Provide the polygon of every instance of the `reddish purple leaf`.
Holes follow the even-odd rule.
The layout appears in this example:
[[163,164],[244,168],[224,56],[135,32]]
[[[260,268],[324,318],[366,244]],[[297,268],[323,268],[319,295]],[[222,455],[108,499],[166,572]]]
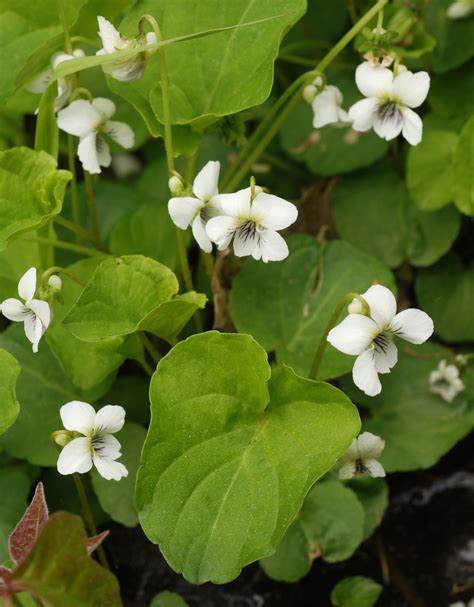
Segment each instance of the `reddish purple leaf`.
[[109,535],[109,531],[107,530],[97,535],[86,538],[86,548],[89,555],[91,555],[105,539]]
[[49,516],[48,507],[45,498],[43,485],[40,481],[36,487],[34,496],[24,515],[15,528],[9,538],[9,544],[10,556],[18,565],[26,559],[34,546],[42,529],[47,521]]

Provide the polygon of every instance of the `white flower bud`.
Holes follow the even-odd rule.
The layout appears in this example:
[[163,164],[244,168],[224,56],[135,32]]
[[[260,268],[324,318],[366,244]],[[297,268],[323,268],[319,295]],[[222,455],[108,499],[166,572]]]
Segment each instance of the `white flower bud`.
[[54,274],[49,277],[48,282],[49,286],[55,291],[60,291],[62,287],[62,281],[60,277]]
[[317,94],[317,88],[314,84],[310,84],[310,85],[305,86],[303,90],[303,98],[308,104],[312,104]]
[[178,176],[174,175],[169,179],[168,184],[168,186],[170,191],[173,195],[174,196],[179,196],[182,192],[184,188],[184,185],[182,181]]
[[348,306],[348,313],[351,314],[362,314],[364,309],[362,304],[359,299],[354,298],[350,304]]

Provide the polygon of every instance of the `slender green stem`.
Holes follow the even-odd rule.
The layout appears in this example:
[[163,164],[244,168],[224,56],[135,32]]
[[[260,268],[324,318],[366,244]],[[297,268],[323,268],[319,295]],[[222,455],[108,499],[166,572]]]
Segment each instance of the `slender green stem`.
[[58,215],[54,217],[54,222],[60,225],[76,235],[76,236],[81,238],[90,242],[94,242],[95,240],[93,235],[83,228],[78,224],[63,217]]
[[[259,156],[266,148],[282,126],[291,110],[295,107],[300,97],[301,89],[309,80],[325,70],[353,39],[380,10],[387,4],[388,0],[379,0],[337,43],[321,60],[314,70],[301,76],[290,86],[274,104],[248,141],[246,145],[241,149],[235,161],[228,171],[223,180],[223,190],[231,190],[238,186],[241,180],[247,173],[252,164],[257,160]],[[283,115],[283,120],[280,116],[276,117],[279,112]],[[243,160],[242,165],[238,165]],[[266,131],[265,135],[261,134]]]
[[62,267],[58,266],[53,266],[44,272],[42,276],[41,282],[43,285],[47,282],[51,275],[61,273],[67,276],[72,280],[85,289],[86,284],[74,274],[68,270]]
[[89,38],[83,36],[77,35],[71,37],[71,42],[74,43],[81,43],[86,44],[94,48],[100,49],[102,47],[97,42]]
[[91,223],[94,243],[97,249],[102,249],[100,234],[100,230],[98,220],[94,187],[93,176],[88,172],[84,170],[84,181],[87,201]]
[[[68,134],[67,137],[68,161],[69,169],[72,175],[71,186],[71,193],[72,213],[73,219],[76,224],[80,224],[80,218],[78,194],[77,179],[77,174],[75,160],[76,151],[74,139],[72,135]],[[77,235],[77,240],[79,243],[79,235]]]
[[65,50],[67,54],[72,54],[73,50],[71,38],[69,28],[66,17],[65,10],[64,0],[59,0],[58,6],[59,10],[59,15],[60,19],[63,29],[64,34]]
[[378,44],[382,31],[383,21],[384,16],[384,12],[383,7],[378,13],[376,31],[375,36],[375,40]]
[[161,353],[159,351],[148,336],[142,331],[138,333],[138,334],[145,348],[149,353],[156,366],[162,357]]
[[337,305],[327,324],[323,334],[322,334],[309,374],[309,378],[315,380],[323,357],[327,342],[327,337],[330,331],[336,324],[342,311],[352,300],[357,299],[362,304],[362,313],[369,313],[369,308],[367,303],[359,294],[350,292],[343,296]]
[[[98,531],[89,503],[86,491],[83,482],[78,473],[73,473],[73,478],[81,504],[81,506],[85,520],[90,532],[94,535],[98,535]],[[99,560],[105,568],[110,569],[103,547],[100,544],[97,549]]]
[[153,376],[154,372],[154,371],[152,368],[145,359],[141,359],[137,361],[141,364],[141,365],[147,374],[151,377]]
[[68,250],[84,255],[89,256],[97,256],[108,255],[103,251],[101,251],[80,245],[59,240],[37,236],[33,236],[29,235],[28,237],[24,237],[21,239],[36,242],[40,244],[45,244],[52,245],[53,248],[57,248],[61,249]]

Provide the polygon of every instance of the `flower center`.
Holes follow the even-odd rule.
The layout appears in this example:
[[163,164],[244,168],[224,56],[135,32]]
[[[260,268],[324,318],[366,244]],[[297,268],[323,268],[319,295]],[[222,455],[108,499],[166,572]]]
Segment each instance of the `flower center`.
[[99,455],[103,454],[104,451],[106,447],[106,443],[105,439],[103,435],[99,434],[92,437],[91,442],[92,447],[93,451]]
[[386,354],[387,351],[390,344],[390,339],[387,335],[386,333],[382,332],[383,333],[379,333],[374,339],[373,342],[375,349],[378,353],[381,353]]
[[257,239],[259,242],[260,238],[258,227],[256,222],[252,220],[245,220],[237,229],[236,231],[239,236],[241,240],[246,241],[250,239],[252,240]]
[[377,110],[377,114],[379,118],[382,122],[390,122],[396,124],[397,126],[403,122],[403,116],[400,110],[400,106],[395,99],[388,99],[383,101]]

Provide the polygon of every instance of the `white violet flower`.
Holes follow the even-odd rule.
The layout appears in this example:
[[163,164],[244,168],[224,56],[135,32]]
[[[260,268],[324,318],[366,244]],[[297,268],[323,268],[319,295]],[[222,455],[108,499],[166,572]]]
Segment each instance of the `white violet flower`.
[[116,110],[115,104],[110,100],[98,97],[91,102],[84,99],[77,99],[58,113],[58,125],[60,129],[72,135],[79,137],[78,155],[84,169],[92,174],[101,172],[101,167],[108,167],[111,163],[111,156],[109,147],[101,134],[105,134],[125,148],[132,148],[134,144],[134,133],[126,123],[110,120]]
[[[72,59],[84,57],[85,53],[80,49],[76,49],[70,54],[59,52],[54,54],[51,59],[51,66],[41,72],[25,85],[25,89],[31,93],[42,94],[47,88],[51,82],[53,77],[54,69],[61,63]],[[57,112],[65,106],[73,90],[71,79],[67,77],[62,77],[57,79],[58,93],[55,102],[55,111]]]
[[239,257],[251,255],[256,260],[262,259],[263,262],[284,260],[288,255],[288,247],[285,241],[278,231],[288,227],[296,221],[298,213],[295,205],[281,198],[264,192],[259,187],[255,187],[255,195],[252,200],[252,188],[250,187],[231,194],[223,194],[218,197],[218,202],[223,214],[208,221],[206,228],[207,233],[211,241],[215,242],[220,250],[226,249],[232,241],[235,255]]
[[[155,33],[151,32],[141,35],[133,39],[129,39],[121,35],[119,31],[104,17],[100,16],[98,18],[99,29],[98,33],[102,41],[103,47],[95,54],[100,55],[105,55],[128,48],[133,48],[140,45],[149,44],[153,44],[157,42],[157,38]],[[112,78],[121,81],[129,81],[136,80],[140,78],[150,56],[156,52],[156,48],[138,53],[131,57],[117,59],[101,66],[104,72],[111,75]]]
[[466,603],[462,601],[458,601],[449,605],[449,607],[474,607],[474,598],[467,603]]
[[385,441],[379,437],[369,432],[363,432],[358,438],[354,438],[351,445],[343,457],[343,463],[339,471],[339,478],[342,480],[347,480],[357,476],[367,474],[373,477],[385,477],[385,471],[383,467],[377,459],[381,454],[385,446]]
[[[173,197],[168,201],[168,210],[172,220],[176,226],[184,230],[191,225],[194,238],[202,250],[208,253],[212,252],[212,243],[206,232],[206,223],[221,211],[217,201],[220,166],[219,161],[209,161],[196,176],[193,183],[193,196]],[[177,178],[173,176],[170,181],[170,185],[176,192],[177,186]]]
[[5,317],[12,321],[23,322],[25,334],[28,339],[33,345],[33,352],[37,352],[40,339],[50,324],[51,320],[51,310],[49,304],[45,301],[34,299],[36,289],[37,275],[36,268],[32,267],[23,275],[18,284],[18,294],[23,301],[13,298],[6,299],[1,305],[1,311]]
[[357,356],[352,373],[354,382],[366,395],[375,396],[381,392],[381,385],[378,374],[390,373],[398,359],[398,351],[391,338],[394,334],[413,344],[420,344],[426,341],[431,335],[433,331],[433,321],[425,312],[412,308],[396,313],[396,299],[389,289],[380,285],[373,285],[361,297],[366,301],[370,309],[370,317],[357,313],[351,313],[339,324],[330,331],[327,338],[329,343],[342,352],[346,354]]
[[65,445],[60,454],[57,463],[57,468],[60,474],[64,475],[89,472],[94,464],[102,478],[109,480],[119,480],[129,474],[126,468],[122,463],[115,461],[122,456],[120,442],[112,435],[118,432],[123,428],[125,417],[125,411],[123,407],[114,405],[106,405],[97,412],[90,404],[79,401],[73,401],[61,406],[60,414],[65,430],[83,435],[73,439]]
[[457,394],[465,389],[465,385],[461,379],[459,369],[455,364],[447,364],[446,360],[442,359],[440,362],[437,369],[431,372],[429,378],[430,389],[432,393],[438,394],[447,402],[451,403],[457,395]]
[[474,4],[473,0],[456,0],[449,6],[446,12],[448,18],[453,19],[462,19],[471,16],[474,12]]
[[343,96],[338,87],[331,85],[327,85],[321,90],[323,83],[321,77],[317,77],[314,81],[312,85],[305,87],[303,94],[306,101],[311,104],[313,111],[313,127],[318,129],[330,124],[342,126],[351,122],[348,113],[341,107],[343,102]]
[[367,98],[354,104],[349,110],[349,118],[353,121],[352,128],[356,131],[364,132],[373,128],[378,136],[387,140],[393,139],[401,133],[406,140],[412,145],[417,145],[422,139],[422,119],[412,109],[420,106],[426,99],[430,84],[430,76],[424,71],[413,73],[400,66],[398,75],[394,76],[393,71],[380,65],[372,65],[368,62],[364,62],[356,68],[356,83],[360,91]]

